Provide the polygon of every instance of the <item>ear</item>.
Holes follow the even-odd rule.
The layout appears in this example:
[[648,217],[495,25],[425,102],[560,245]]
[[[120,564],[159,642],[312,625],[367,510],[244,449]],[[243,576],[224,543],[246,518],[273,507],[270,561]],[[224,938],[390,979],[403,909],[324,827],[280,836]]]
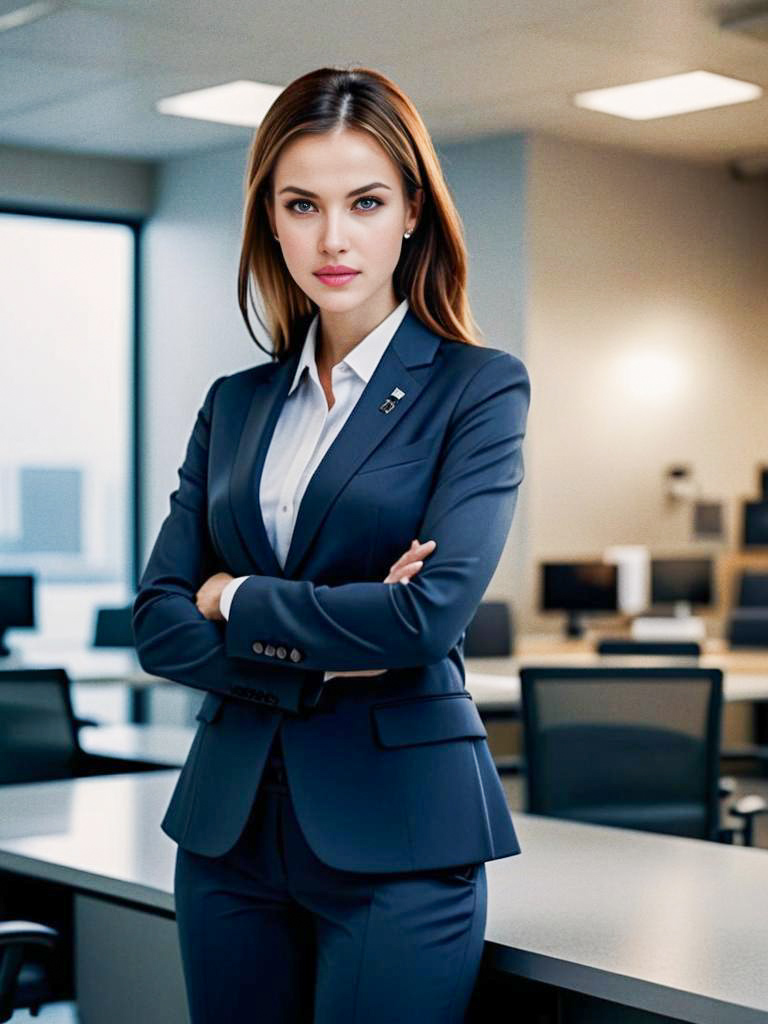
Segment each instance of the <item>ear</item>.
[[423,208],[424,196],[424,192],[423,188],[419,188],[414,197],[409,200],[409,212],[414,221],[413,229],[416,228],[421,218],[421,213]]

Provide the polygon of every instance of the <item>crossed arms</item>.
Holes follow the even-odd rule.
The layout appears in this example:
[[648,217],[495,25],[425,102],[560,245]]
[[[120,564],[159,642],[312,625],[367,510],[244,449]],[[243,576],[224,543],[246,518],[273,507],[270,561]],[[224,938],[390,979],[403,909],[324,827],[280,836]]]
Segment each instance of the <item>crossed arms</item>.
[[[206,471],[212,401],[223,376],[213,382],[199,411],[179,474],[180,485],[170,496],[170,512],[161,527],[140,584],[132,615],[137,654],[145,671],[197,688],[231,696],[238,687],[256,682],[273,688],[292,709],[303,687],[320,691],[325,671],[388,669],[433,663],[446,656],[472,618],[498,564],[511,524],[524,471],[522,449],[530,397],[530,381],[523,362],[510,354],[499,353],[485,360],[466,384],[451,417],[435,485],[417,535],[436,540],[436,550],[406,587],[376,582],[355,582],[334,586],[255,575],[242,582],[235,593],[226,623],[208,620],[196,609],[195,594],[202,582],[218,568],[206,526]],[[303,653],[300,666],[253,651],[253,640],[270,637],[288,641]]]

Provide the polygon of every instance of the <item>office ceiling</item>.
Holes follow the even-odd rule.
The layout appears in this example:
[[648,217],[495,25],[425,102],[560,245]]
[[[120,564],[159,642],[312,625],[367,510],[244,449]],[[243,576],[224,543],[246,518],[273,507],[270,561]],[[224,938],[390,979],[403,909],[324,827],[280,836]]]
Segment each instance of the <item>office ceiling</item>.
[[[735,0],[436,0],[414,4],[409,0],[326,0],[316,6],[304,0],[259,3],[243,0],[96,0],[84,3],[64,1],[41,19],[0,33],[0,144],[156,160],[248,142],[252,130],[160,115],[153,110],[154,101],[164,96],[245,77],[282,86],[312,68],[327,64],[373,65],[393,77],[414,100],[434,137],[440,141],[512,132],[537,132],[712,164],[768,153],[768,41],[721,27],[721,23],[756,8]],[[574,107],[569,98],[575,92],[694,70],[703,69],[761,84],[767,96],[756,101],[645,122],[631,121]],[[26,0],[0,0],[0,15],[20,7]]]

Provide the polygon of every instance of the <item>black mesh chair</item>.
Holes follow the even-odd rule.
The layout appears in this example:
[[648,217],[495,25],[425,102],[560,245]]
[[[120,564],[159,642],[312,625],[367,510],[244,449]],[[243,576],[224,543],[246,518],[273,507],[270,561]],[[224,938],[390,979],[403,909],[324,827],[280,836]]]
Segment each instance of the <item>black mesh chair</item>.
[[132,627],[132,604],[125,607],[113,608],[98,608],[97,612],[93,643],[93,647],[106,647],[135,648],[135,642]]
[[[693,667],[572,667],[526,666],[520,669],[524,748],[526,812],[597,824],[733,843],[736,830],[720,826],[720,799],[731,794],[734,786],[730,778],[720,785],[719,772],[722,701],[722,670]],[[727,813],[742,820],[740,832],[743,845],[753,845],[754,817],[768,809],[761,797],[747,796],[727,808]]]
[[468,658],[497,657],[507,657],[513,653],[513,634],[511,609],[507,602],[499,601],[481,602],[466,630],[464,645],[464,656]]
[[0,670],[0,785],[142,771],[167,770],[167,765],[91,753],[84,751],[79,742],[79,728],[92,720],[77,718],[73,713],[69,678],[65,670],[60,668],[40,669],[14,669]]
[[623,638],[612,638],[606,637],[598,640],[596,644],[596,651],[599,655],[656,656],[694,658],[699,658],[701,654],[700,644],[695,641],[678,641],[638,640]]

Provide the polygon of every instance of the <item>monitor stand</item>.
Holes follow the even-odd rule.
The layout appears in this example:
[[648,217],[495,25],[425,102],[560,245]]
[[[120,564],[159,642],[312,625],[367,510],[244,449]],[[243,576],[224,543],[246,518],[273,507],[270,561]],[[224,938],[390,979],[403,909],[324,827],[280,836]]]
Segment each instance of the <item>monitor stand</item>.
[[567,617],[565,635],[570,638],[580,638],[584,636],[585,628],[584,613],[580,611],[570,610],[567,613]]

